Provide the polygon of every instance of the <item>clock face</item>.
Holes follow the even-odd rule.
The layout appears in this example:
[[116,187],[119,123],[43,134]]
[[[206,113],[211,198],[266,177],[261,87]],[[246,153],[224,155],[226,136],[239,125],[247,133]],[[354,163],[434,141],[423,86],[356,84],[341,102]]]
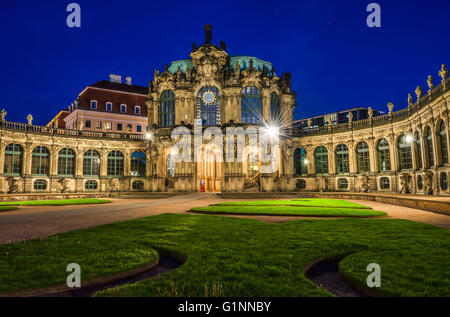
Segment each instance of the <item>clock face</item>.
[[214,103],[216,99],[215,93],[209,90],[205,92],[202,97],[203,102],[207,105],[210,105]]

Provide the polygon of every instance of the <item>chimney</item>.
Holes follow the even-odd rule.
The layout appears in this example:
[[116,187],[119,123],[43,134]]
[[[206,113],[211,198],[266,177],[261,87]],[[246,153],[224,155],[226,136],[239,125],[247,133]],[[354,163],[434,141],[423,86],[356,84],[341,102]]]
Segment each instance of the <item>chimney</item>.
[[109,76],[109,80],[114,83],[122,83],[122,77],[120,75],[110,74]]
[[126,77],[126,84],[128,85],[132,85],[132,77]]

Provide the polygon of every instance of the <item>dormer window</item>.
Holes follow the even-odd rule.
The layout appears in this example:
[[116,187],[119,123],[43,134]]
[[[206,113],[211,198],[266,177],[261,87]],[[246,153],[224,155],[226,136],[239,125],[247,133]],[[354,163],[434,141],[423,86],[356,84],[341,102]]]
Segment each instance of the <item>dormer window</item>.
[[127,109],[125,108],[128,107],[124,104],[121,104],[120,107],[120,112],[125,113],[126,113]]
[[141,114],[141,110],[140,106],[136,106],[134,107],[135,113],[136,115],[140,115]]
[[112,111],[112,103],[111,102],[107,102],[106,105],[106,111]]
[[90,104],[90,108],[93,109],[97,109],[97,101],[93,100],[91,100]]

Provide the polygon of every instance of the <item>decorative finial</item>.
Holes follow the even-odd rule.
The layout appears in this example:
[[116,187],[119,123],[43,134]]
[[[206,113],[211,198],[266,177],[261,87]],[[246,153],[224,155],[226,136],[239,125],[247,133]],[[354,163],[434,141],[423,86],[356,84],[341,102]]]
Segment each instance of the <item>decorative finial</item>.
[[2,109],[0,112],[0,121],[3,121],[1,122],[5,121],[5,116],[6,118],[7,113],[5,109]]
[[212,40],[212,25],[210,24],[206,24],[204,28],[205,30],[205,44],[210,44]]
[[349,123],[351,123],[353,119],[353,114],[354,113],[350,112],[349,111],[348,116]]
[[442,79],[442,81],[445,81],[446,76],[447,78],[448,72],[446,68],[446,65],[444,64],[442,64],[441,69],[439,72],[439,75]]
[[431,75],[429,75],[427,79],[427,82],[429,89],[428,93],[429,92],[434,88],[434,86],[432,81],[433,79]]
[[419,101],[422,96],[423,91],[421,87],[419,86],[421,85],[417,86],[416,91],[415,89],[415,93],[417,97],[417,101]]
[[169,67],[168,63],[167,65],[166,63],[164,67],[166,72],[167,70],[168,72]]
[[309,130],[311,127],[312,121],[309,117],[309,119],[307,119],[307,124]]
[[368,115],[371,120],[373,117],[373,111],[371,107],[368,107]]
[[30,114],[29,113],[27,117],[28,125],[32,125],[33,118],[34,117]]
[[387,105],[387,106],[389,110],[390,115],[393,111],[394,105],[392,102],[391,102],[390,101]]
[[196,49],[196,44],[194,41],[192,44],[192,51],[195,51]]
[[253,59],[250,59],[249,62],[249,68],[253,68]]
[[222,50],[226,50],[226,43],[224,41],[220,41],[219,45]]
[[409,93],[408,96],[408,104],[409,106],[413,104],[413,98],[411,93]]

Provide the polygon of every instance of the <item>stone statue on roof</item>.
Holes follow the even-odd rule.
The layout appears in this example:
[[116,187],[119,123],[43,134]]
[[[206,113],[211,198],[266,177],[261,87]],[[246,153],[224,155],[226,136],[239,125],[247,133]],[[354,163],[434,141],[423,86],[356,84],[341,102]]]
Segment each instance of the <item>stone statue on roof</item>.
[[205,44],[210,44],[212,40],[212,25],[210,24],[206,24],[205,27]]
[[7,113],[5,109],[2,109],[0,112],[0,121],[5,121],[5,116],[6,118]]

